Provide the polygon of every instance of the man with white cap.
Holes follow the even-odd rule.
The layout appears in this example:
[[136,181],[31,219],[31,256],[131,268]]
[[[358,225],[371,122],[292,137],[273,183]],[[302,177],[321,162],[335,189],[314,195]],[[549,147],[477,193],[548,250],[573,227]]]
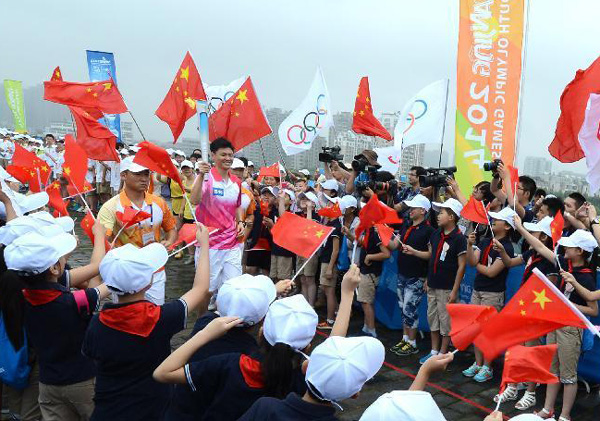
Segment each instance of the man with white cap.
[[[122,160],[120,167],[121,179],[123,183],[123,190],[104,204],[98,214],[98,219],[107,230],[108,240],[115,241],[117,246],[132,244],[140,248],[158,241],[166,247],[170,246],[176,239],[177,234],[175,224],[175,220],[167,204],[163,199],[148,192],[150,181],[150,170],[134,162],[132,156]],[[146,291],[146,297],[157,305],[164,303],[166,276],[163,268],[154,278],[151,288]],[[151,217],[123,230],[124,222],[117,217],[117,212],[124,213],[126,208],[148,213]],[[166,235],[162,239],[161,230]],[[114,238],[119,232],[119,238]]]
[[100,264],[100,273],[106,285],[118,297],[118,302],[105,304],[100,313],[95,315],[88,329],[81,352],[96,361],[98,371],[95,390],[96,405],[92,419],[105,420],[127,419],[160,420],[170,399],[170,388],[153,381],[151,374],[158,364],[170,354],[172,336],[186,328],[188,313],[197,309],[204,313],[208,299],[209,266],[208,261],[208,228],[199,225],[196,234],[196,240],[204,247],[191,289],[178,299],[160,306],[145,300],[145,292],[150,288],[159,270],[166,264],[168,258],[167,249],[156,241],[139,249],[130,243],[110,250]]
[[[25,302],[24,327],[29,344],[33,347],[39,366],[39,401],[43,419],[51,421],[79,419],[89,419],[93,409],[95,367],[92,361],[81,354],[81,347],[90,318],[102,299],[108,296],[108,290],[105,285],[72,291],[71,288],[83,286],[90,278],[98,274],[98,261],[89,264],[95,268],[79,268],[71,270],[71,276],[65,276],[68,255],[75,249],[77,242],[73,235],[63,232],[61,227],[55,226],[46,226],[19,236],[4,248],[4,259],[7,269],[2,278],[2,283],[11,283],[18,279],[24,287],[22,296]],[[96,223],[94,229],[96,241],[94,255],[101,259],[104,254],[103,228]],[[74,272],[81,270],[90,277],[85,279]]]
[[399,306],[402,310],[404,328],[402,340],[390,350],[400,356],[406,356],[418,353],[418,349],[416,345],[416,339],[418,324],[418,309],[424,293],[424,286],[427,273],[427,261],[421,257],[428,254],[429,240],[434,230],[428,222],[427,216],[432,204],[425,196],[418,194],[411,199],[403,201],[403,205],[408,209],[407,215],[408,219],[403,225],[398,236],[390,244],[391,249],[399,248],[398,259],[398,279],[397,290]]
[[[212,169],[205,161],[200,164],[200,172],[193,186],[190,196],[190,202],[196,206],[196,219],[206,225],[220,229],[210,237],[211,292],[215,298],[219,288],[225,280],[242,274],[242,255],[238,240],[243,235],[245,227],[241,205],[242,197],[241,181],[229,172],[233,161],[234,147],[226,138],[219,138],[210,143],[211,157],[215,165]],[[196,247],[196,257],[200,251]]]
[[[489,216],[492,220],[492,238],[484,238],[476,245],[476,233],[472,232],[468,237],[467,258],[467,263],[476,268],[477,273],[474,281],[471,304],[495,307],[499,312],[504,305],[508,269],[494,244],[496,240],[511,259],[514,255],[511,237],[515,228],[514,219],[517,213],[508,206],[497,212],[489,212]],[[481,383],[493,379],[493,372],[491,366],[491,361],[485,361],[482,352],[475,346],[475,361],[470,367],[463,371],[463,375]]]
[[466,254],[467,244],[466,239],[457,226],[463,206],[458,200],[451,198],[442,203],[431,203],[437,214],[438,229],[431,236],[427,253],[420,252],[416,255],[429,260],[427,282],[428,320],[431,331],[432,348],[428,354],[420,359],[420,363],[424,363],[430,357],[439,353],[445,354],[448,350],[450,339],[450,319],[445,304],[457,302],[461,282],[464,276],[466,265]]

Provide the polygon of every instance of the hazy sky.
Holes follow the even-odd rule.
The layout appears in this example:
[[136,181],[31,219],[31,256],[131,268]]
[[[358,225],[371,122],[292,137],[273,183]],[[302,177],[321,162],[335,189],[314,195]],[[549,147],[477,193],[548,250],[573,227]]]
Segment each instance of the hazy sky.
[[[154,116],[186,51],[190,50],[205,84],[222,84],[246,74],[251,75],[263,106],[292,109],[301,101],[312,79],[317,64],[322,66],[331,96],[333,111],[352,111],[359,78],[368,74],[376,113],[399,111],[407,100],[426,84],[445,77],[451,78],[450,97],[446,131],[446,148],[453,148],[456,80],[456,55],[458,35],[458,0],[246,0],[194,1],[117,0],[93,1],[1,0],[2,36],[0,40],[0,79],[19,79],[27,88],[48,79],[54,66],[60,65],[65,79],[71,81],[88,81],[85,49],[114,52],[120,91],[148,138],[173,140],[166,125]],[[519,148],[520,159],[527,155],[549,156],[546,149],[552,138],[559,111],[559,95],[578,69],[587,67],[600,53],[600,0],[530,0],[529,29],[527,39]],[[189,122],[184,135],[193,136],[195,123]],[[582,169],[582,164],[560,167]]]

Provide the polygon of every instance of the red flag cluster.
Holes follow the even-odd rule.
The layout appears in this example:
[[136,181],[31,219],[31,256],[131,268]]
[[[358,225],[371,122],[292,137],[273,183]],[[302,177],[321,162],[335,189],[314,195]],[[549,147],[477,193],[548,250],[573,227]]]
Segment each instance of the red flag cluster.
[[48,185],[45,190],[49,197],[48,205],[55,210],[55,216],[69,216],[68,212],[67,207],[62,197],[61,193],[60,184],[58,181],[54,181],[54,182]]
[[264,177],[274,177],[276,178],[281,177],[279,166],[278,162],[268,167],[261,167],[257,178],[257,179],[260,183]]
[[318,215],[324,217],[331,219],[334,219],[339,217],[343,215],[342,214],[340,207],[338,203],[336,203],[331,206],[323,208],[317,211]]
[[134,158],[134,162],[147,168],[151,171],[164,175],[178,183],[184,192],[185,190],[179,172],[171,160],[169,153],[165,149],[147,141],[145,141],[138,144],[139,149]]
[[65,148],[63,168],[63,175],[74,188],[77,193],[82,193],[86,191],[85,189],[87,168],[87,163],[88,159],[85,150],[75,140],[70,134],[65,137]]
[[116,214],[117,219],[122,223],[124,228],[128,228],[151,217],[151,214],[141,210],[137,210],[130,206],[124,208],[124,212],[117,211]]
[[482,201],[477,201],[472,195],[464,206],[461,215],[464,218],[477,224],[489,225],[489,221],[486,209]]
[[359,214],[360,222],[356,229],[356,237],[359,238],[361,234],[372,226],[378,224],[400,224],[404,221],[398,217],[397,212],[380,201],[376,195],[372,195],[368,202],[361,210]]
[[104,81],[84,83],[67,82],[60,80],[52,80],[44,82],[44,99],[53,102],[69,106],[92,108],[107,114],[119,114],[127,112],[127,108],[117,87],[111,78]]

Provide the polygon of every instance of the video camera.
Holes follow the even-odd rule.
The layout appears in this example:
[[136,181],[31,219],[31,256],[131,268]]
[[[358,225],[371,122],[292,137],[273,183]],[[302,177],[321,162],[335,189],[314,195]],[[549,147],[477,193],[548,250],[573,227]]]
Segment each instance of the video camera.
[[426,174],[419,177],[419,182],[421,187],[443,187],[447,186],[447,177],[454,178],[454,173],[458,170],[454,165],[453,167],[433,168],[425,168]]
[[499,163],[500,164],[504,162],[500,159],[499,159],[492,160],[494,161],[484,163],[483,166],[484,171],[488,171],[495,172],[498,170]]
[[328,147],[326,146],[322,148],[323,153],[319,153],[318,160],[319,158],[319,162],[329,163],[335,161],[343,161],[344,155],[340,154],[341,148],[340,146]]

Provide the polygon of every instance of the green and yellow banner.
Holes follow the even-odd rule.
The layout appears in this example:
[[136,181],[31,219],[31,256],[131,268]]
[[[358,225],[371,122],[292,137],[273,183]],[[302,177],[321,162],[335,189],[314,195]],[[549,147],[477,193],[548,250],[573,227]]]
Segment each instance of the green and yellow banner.
[[456,177],[463,191],[469,191],[474,184],[484,179],[490,180],[491,174],[483,172],[483,164],[494,159],[500,159],[507,164],[514,164],[516,149],[516,136],[521,79],[524,20],[524,0],[460,0],[459,39],[457,65],[457,96],[455,160],[458,170]]
[[26,122],[24,110],[24,105],[22,85],[22,81],[10,80],[4,80],[4,84],[5,96],[9,107],[13,113],[14,129],[15,132],[23,133],[27,132]]

